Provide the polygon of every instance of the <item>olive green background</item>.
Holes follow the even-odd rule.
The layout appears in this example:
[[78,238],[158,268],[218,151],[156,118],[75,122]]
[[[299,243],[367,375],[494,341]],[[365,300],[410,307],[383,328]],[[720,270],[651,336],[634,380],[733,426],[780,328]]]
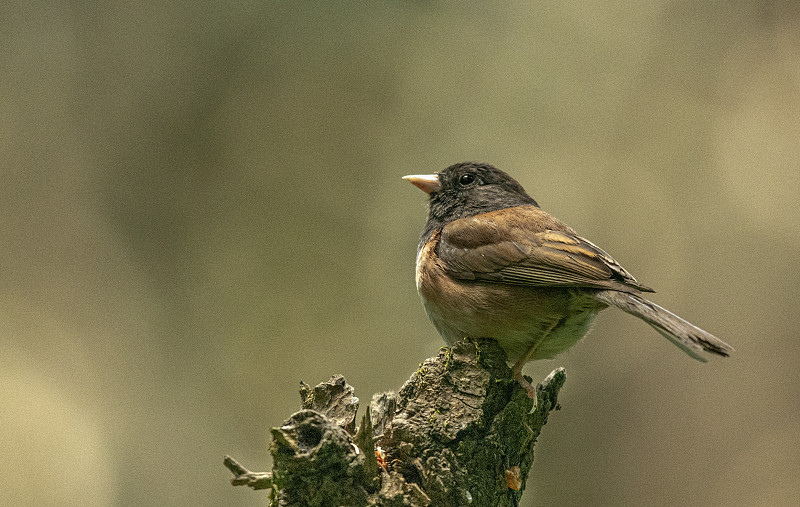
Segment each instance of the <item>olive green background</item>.
[[689,2],[128,2],[3,2],[0,19],[0,505],[266,505],[266,495],[231,486],[221,460],[227,452],[254,470],[269,470],[268,431],[299,408],[298,381],[316,383],[343,373],[364,402],[375,392],[399,388],[421,361],[443,345],[420,306],[413,279],[416,242],[425,219],[425,195],[399,178],[405,174],[434,172],[461,160],[489,161],[516,176],[541,205],[610,253],[640,280],[658,290],[654,300],[732,343],[735,356],[703,364],[693,361],[642,323],[618,311],[603,312],[589,337],[554,361],[530,364],[525,371],[540,380],[556,365],[568,369],[560,404],[541,437],[523,505],[796,505],[800,500],[800,345],[797,328],[800,254],[800,10],[796,1]]

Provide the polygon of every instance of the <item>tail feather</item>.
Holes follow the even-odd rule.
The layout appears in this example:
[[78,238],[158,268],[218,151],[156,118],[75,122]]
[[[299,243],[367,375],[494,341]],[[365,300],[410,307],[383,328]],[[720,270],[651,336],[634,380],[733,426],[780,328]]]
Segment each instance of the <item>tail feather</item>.
[[596,298],[602,302],[620,309],[645,321],[662,335],[693,358],[703,362],[708,360],[700,353],[704,351],[726,357],[734,350],[731,346],[707,332],[652,302],[632,293],[610,290],[604,290],[596,292]]

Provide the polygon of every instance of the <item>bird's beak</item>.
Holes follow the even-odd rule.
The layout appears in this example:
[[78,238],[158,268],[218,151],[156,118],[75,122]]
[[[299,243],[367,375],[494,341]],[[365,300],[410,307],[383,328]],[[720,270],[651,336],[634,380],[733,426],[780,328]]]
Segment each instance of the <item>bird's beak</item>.
[[442,187],[437,174],[431,174],[429,175],[408,175],[403,177],[403,179],[408,181],[420,189],[429,194],[439,191]]

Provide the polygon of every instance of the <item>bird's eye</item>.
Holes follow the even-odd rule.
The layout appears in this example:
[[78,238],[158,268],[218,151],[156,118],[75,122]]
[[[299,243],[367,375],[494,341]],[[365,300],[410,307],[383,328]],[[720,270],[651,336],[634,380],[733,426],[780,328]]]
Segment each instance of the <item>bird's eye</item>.
[[472,174],[467,173],[469,174],[463,174],[459,179],[459,183],[464,186],[469,185],[475,181],[475,176]]

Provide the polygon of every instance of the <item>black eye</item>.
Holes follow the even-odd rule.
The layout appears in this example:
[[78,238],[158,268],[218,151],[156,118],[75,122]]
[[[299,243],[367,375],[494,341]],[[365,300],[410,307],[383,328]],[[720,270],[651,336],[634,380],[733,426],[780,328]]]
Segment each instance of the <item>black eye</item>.
[[464,186],[469,185],[475,181],[475,176],[472,174],[466,173],[468,174],[463,174],[459,179],[459,183]]

